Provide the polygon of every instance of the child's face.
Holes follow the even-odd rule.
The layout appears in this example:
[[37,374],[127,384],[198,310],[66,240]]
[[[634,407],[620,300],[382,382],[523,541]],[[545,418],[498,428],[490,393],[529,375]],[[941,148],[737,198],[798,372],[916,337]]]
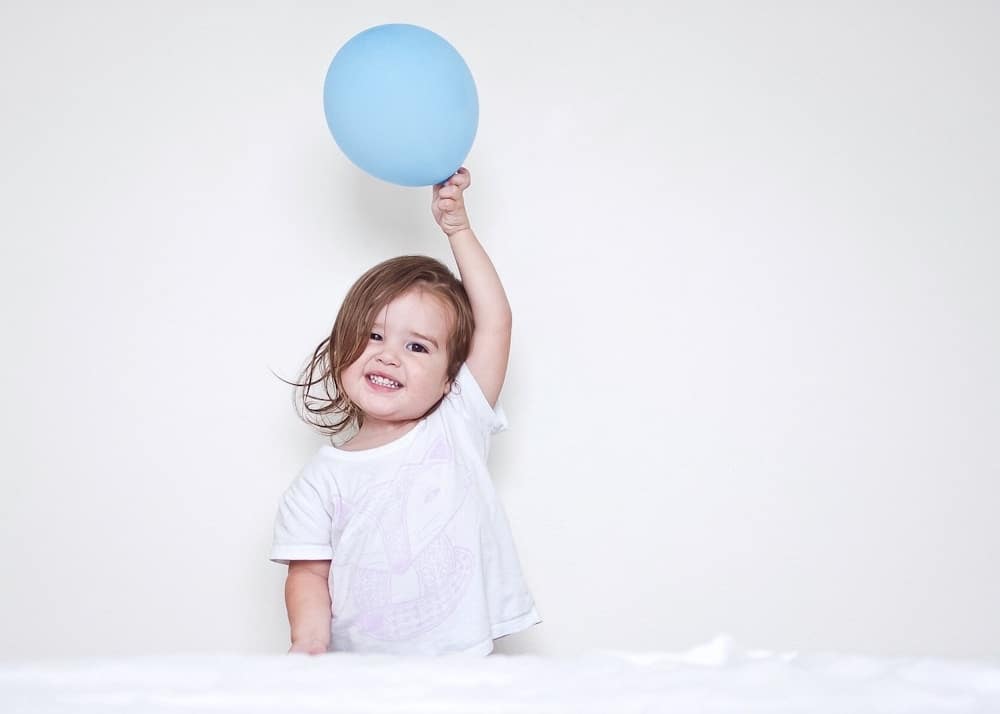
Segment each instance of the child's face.
[[364,412],[366,424],[376,421],[398,422],[418,419],[445,394],[450,386],[446,374],[448,365],[447,342],[451,326],[451,312],[441,300],[427,291],[413,289],[397,297],[377,314],[367,345],[359,358],[343,370],[341,379],[345,393]]

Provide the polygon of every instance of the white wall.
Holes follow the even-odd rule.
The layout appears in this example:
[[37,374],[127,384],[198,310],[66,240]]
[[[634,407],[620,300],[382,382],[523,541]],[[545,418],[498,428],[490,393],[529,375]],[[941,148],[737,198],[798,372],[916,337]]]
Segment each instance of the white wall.
[[0,6],[0,266],[3,349],[0,470],[0,536],[8,557],[0,597],[0,657],[217,651],[284,652],[283,568],[267,561],[276,500],[322,439],[296,420],[289,390],[269,370],[291,377],[330,325],[345,289],[366,267],[391,255],[418,251],[451,260],[429,212],[429,192],[377,183],[349,164],[328,134],[320,105],[323,76],[338,46],[364,28],[392,20],[424,25],[447,37],[463,54],[479,84],[481,115],[468,198],[474,225],[505,279],[517,322],[511,368],[503,399],[514,428],[494,441],[493,468],[545,624],[501,642],[499,651],[568,654],[592,648],[679,649],[726,631],[746,646],[944,655],[999,653],[1000,323],[1000,139],[1000,5],[992,2],[733,2],[710,3],[174,2],[6,2]]

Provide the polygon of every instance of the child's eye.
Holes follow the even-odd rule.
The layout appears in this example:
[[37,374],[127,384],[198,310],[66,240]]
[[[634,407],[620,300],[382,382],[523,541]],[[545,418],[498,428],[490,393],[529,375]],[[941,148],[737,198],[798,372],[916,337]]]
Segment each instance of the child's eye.
[[408,348],[412,351],[418,352],[422,352],[426,353],[427,349],[422,345],[418,343],[409,343]]
[[382,340],[382,336],[379,333],[373,332],[370,335],[370,339],[378,341]]

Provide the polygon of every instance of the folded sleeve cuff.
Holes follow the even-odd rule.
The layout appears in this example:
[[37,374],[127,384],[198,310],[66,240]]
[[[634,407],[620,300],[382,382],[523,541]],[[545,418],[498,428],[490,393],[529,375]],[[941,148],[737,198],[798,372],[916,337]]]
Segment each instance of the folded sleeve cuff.
[[506,415],[499,401],[495,407],[491,407],[482,390],[469,368],[463,363],[457,376],[460,392],[460,397],[476,420],[488,433],[493,434],[506,430],[509,425]]
[[293,560],[332,560],[332,550],[329,546],[315,545],[276,545],[271,548],[270,559],[273,562],[286,565]]

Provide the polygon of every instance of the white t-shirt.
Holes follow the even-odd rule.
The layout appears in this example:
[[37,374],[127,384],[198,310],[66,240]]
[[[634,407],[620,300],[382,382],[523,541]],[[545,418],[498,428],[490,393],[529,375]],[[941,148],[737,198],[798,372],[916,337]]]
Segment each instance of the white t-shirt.
[[332,603],[331,651],[407,654],[490,653],[495,639],[541,622],[522,574],[506,515],[497,499],[486,465],[491,435],[508,427],[502,408],[492,409],[468,368],[463,364],[452,389],[436,410],[399,439],[369,450],[349,451],[324,445],[284,494],[276,517],[271,560],[282,564],[294,560],[332,560],[329,583]]

